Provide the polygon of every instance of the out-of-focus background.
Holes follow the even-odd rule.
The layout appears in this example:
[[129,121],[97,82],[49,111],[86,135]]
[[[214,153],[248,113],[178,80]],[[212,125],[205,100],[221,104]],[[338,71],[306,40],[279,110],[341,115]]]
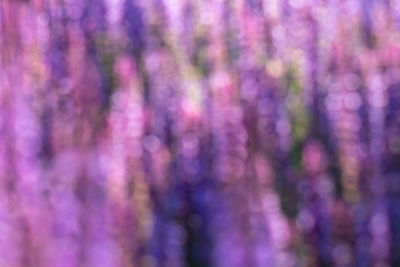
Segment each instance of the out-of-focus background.
[[400,0],[53,0],[0,0],[0,267],[227,267],[400,266]]

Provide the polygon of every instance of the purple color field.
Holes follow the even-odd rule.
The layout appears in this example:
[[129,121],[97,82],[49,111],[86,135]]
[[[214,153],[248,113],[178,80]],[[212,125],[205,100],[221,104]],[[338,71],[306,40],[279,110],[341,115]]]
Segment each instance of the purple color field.
[[400,267],[400,0],[0,0],[0,267],[376,267]]

